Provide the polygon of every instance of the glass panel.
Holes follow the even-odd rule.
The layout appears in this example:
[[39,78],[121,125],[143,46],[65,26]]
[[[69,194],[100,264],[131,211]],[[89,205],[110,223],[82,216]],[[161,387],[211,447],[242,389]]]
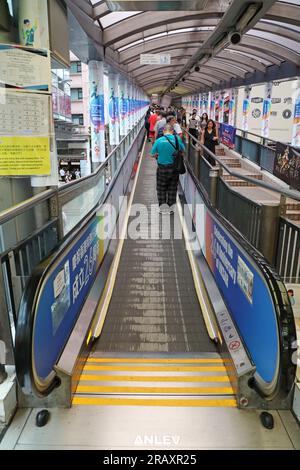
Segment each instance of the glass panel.
[[300,44],[297,42],[272,33],[269,33],[252,29],[252,30],[248,31],[247,34],[248,35],[259,38],[265,39],[273,42],[274,43],[282,46],[288,48],[297,53],[300,54]]

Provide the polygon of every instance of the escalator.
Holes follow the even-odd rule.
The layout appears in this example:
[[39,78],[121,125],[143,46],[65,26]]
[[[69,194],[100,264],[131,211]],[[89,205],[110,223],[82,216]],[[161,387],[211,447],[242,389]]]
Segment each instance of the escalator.
[[[181,178],[182,193],[174,216],[160,215],[156,206],[155,182],[156,162],[149,156],[150,148],[146,145],[138,166],[129,161],[123,166],[138,168],[131,194],[131,206],[126,225],[127,237],[121,242],[100,240],[102,217],[99,207],[87,222],[88,227],[80,226],[73,239],[69,239],[47,260],[34,273],[21,302],[16,344],[18,382],[28,406],[41,406],[50,401],[58,406],[162,406],[215,407],[290,408],[296,366],[293,361],[295,331],[289,301],[282,283],[276,274],[250,245],[214,212],[198,184],[189,165],[187,174]],[[121,188],[123,196],[131,183],[115,180],[116,193],[107,194],[107,200],[115,204]],[[232,281],[241,305],[233,304],[226,290]],[[190,203],[191,228],[187,229],[183,211],[183,202]],[[191,251],[188,239],[193,232],[200,245]],[[262,319],[256,294],[267,311]],[[134,226],[141,235],[134,240],[130,232]],[[200,229],[195,222],[197,206],[200,214]],[[52,306],[50,300],[53,289],[57,296]],[[86,282],[80,280],[80,272],[87,273]],[[76,262],[79,267],[81,261],[84,265],[76,276]],[[140,204],[138,213],[133,212],[136,204]],[[235,272],[233,266],[235,260],[238,264]],[[119,175],[128,175],[128,169]],[[254,314],[248,317],[247,309]]]
[[[94,344],[90,355],[83,370],[73,401],[73,405],[100,405],[185,406],[237,406],[234,394],[223,360],[218,353],[217,347],[208,334],[197,295],[184,239],[176,239],[176,225],[180,227],[180,218],[177,210],[172,217],[158,214],[155,191],[156,183],[156,161],[149,156],[151,147],[147,144],[142,161],[133,199],[133,209],[135,204],[142,204],[146,211],[141,217],[139,231],[142,239],[132,240],[128,229],[137,216],[132,210],[128,221],[127,235],[123,248],[111,300],[100,337]],[[168,228],[172,234],[169,239]]]

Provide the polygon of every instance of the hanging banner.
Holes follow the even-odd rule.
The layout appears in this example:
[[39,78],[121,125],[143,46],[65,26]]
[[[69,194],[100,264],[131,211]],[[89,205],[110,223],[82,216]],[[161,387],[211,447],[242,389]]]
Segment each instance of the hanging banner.
[[7,90],[4,96],[4,100],[0,99],[0,114],[3,118],[0,121],[0,175],[9,176],[40,176],[49,175],[51,171],[50,152],[50,130],[51,100],[50,96],[36,94],[20,93]]
[[171,65],[171,55],[169,54],[141,54],[140,57],[140,65]]
[[109,132],[110,146],[114,146],[118,145],[120,141],[119,120],[119,109],[118,86],[118,75],[111,73],[109,76],[110,95],[109,100]]
[[296,99],[294,111],[293,133],[292,142],[293,145],[298,147],[299,146],[300,148],[300,97]]
[[105,161],[106,152],[105,147],[105,118],[104,95],[104,90],[103,77],[104,73],[103,68],[103,62],[91,61],[89,63],[89,73],[90,95],[90,110],[91,132],[92,154],[92,162],[96,163]]
[[264,137],[268,137],[269,135],[269,124],[271,109],[271,101],[272,89],[273,85],[271,81],[265,85],[265,96],[263,104],[262,128],[262,133],[260,134]]
[[274,175],[281,179],[283,181],[287,183],[292,189],[300,190],[300,150],[287,145],[277,141],[276,148],[276,156],[274,164]]

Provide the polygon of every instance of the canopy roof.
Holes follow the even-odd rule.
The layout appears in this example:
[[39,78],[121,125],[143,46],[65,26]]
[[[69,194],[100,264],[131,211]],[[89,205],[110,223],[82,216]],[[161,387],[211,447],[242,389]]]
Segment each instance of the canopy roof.
[[[282,78],[299,74],[300,58],[300,0],[263,1],[217,0],[197,0],[197,6],[202,9],[185,11],[117,11],[111,12],[105,0],[67,0],[68,6],[86,31],[103,49],[105,56],[119,66],[119,68],[148,93],[165,93],[171,90],[175,95],[222,88],[227,85],[234,86]],[[140,65],[140,53],[166,53],[171,55],[171,65],[155,66]],[[228,32],[238,29],[242,34],[242,40],[235,46],[228,41]],[[137,5],[144,3],[140,0],[128,2]],[[143,5],[158,3],[147,1]],[[200,67],[199,71],[195,72],[195,66]]]

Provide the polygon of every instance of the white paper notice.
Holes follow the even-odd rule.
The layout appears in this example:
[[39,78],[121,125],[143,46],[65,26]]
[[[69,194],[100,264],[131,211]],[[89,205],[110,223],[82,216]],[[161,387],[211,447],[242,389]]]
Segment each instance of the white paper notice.
[[0,44],[0,82],[4,87],[11,88],[18,90],[49,93],[51,92],[51,70],[50,53],[46,50],[39,50],[16,46],[6,45]]

